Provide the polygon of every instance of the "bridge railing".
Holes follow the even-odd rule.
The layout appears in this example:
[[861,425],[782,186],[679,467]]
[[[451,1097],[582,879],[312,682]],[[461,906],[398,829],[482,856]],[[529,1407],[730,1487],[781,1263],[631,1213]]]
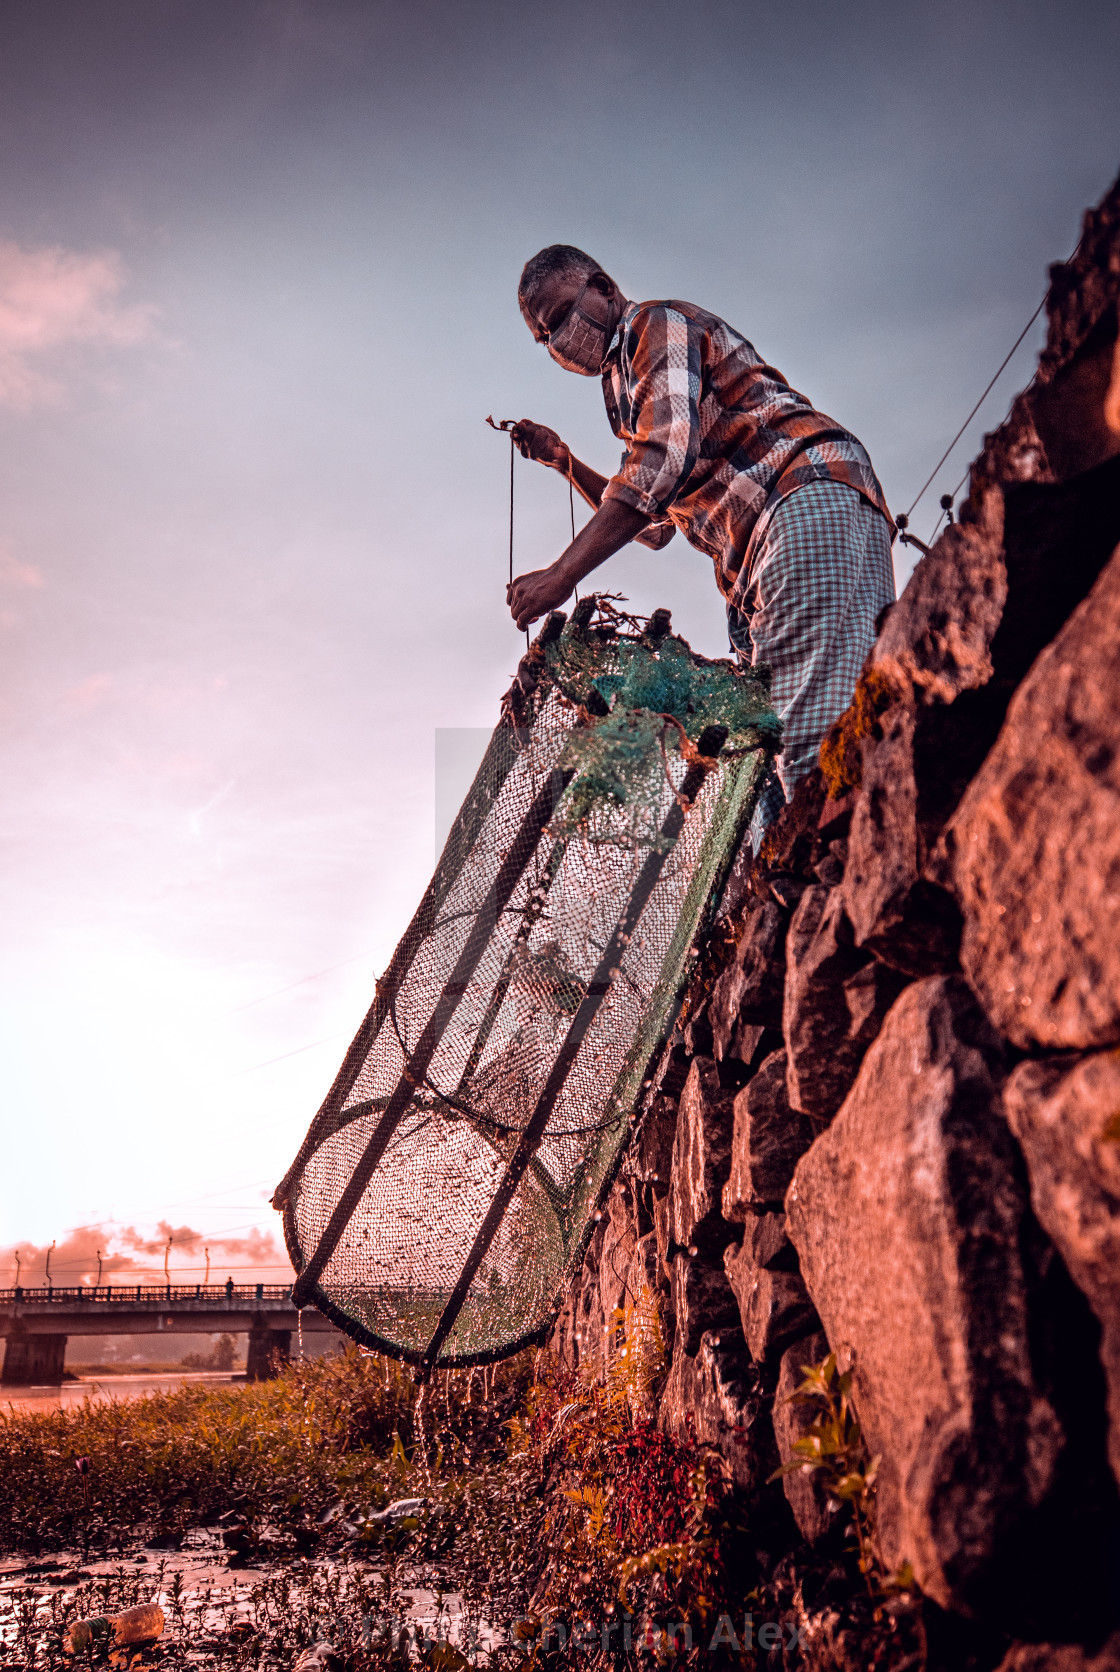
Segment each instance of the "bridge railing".
[[134,1308],[138,1304],[148,1303],[154,1306],[201,1301],[235,1306],[264,1301],[290,1300],[291,1284],[270,1284],[238,1285],[229,1282],[221,1285],[187,1285],[123,1284],[0,1288],[0,1304],[43,1305],[60,1304],[69,1307],[100,1303]]

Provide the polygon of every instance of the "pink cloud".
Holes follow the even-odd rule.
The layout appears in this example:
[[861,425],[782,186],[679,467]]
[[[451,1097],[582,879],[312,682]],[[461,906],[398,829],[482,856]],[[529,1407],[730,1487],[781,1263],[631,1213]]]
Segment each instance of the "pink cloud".
[[99,673],[88,677],[78,685],[65,692],[62,700],[69,709],[78,713],[88,712],[101,704],[102,700],[115,688],[115,680],[111,674]]
[[20,590],[35,590],[42,589],[45,583],[41,571],[34,565],[20,561],[0,546],[0,585]]
[[[290,1264],[272,1232],[254,1227],[244,1236],[200,1232],[187,1225],[174,1226],[161,1220],[152,1236],[131,1227],[94,1224],[78,1227],[61,1236],[51,1250],[51,1280],[63,1287],[96,1281],[100,1251],[102,1282],[123,1275],[163,1279],[163,1257],[170,1236],[169,1268],[173,1280],[201,1281],[206,1249],[210,1250],[212,1280],[223,1281],[226,1270],[244,1275],[260,1272],[268,1282],[283,1282]],[[46,1281],[47,1246],[25,1242],[0,1248],[0,1286],[13,1285],[18,1268],[23,1286],[42,1286]]]
[[62,389],[56,377],[41,369],[41,359],[73,345],[125,348],[137,344],[152,335],[154,309],[149,305],[123,304],[118,297],[126,278],[121,258],[112,250],[85,254],[55,246],[26,248],[10,242],[0,242],[0,404],[23,408],[58,398]]

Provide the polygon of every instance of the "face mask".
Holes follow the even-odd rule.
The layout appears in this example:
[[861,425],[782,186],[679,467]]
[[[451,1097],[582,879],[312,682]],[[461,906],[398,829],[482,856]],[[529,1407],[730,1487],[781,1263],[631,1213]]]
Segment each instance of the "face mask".
[[587,281],[560,326],[549,334],[546,346],[551,357],[564,369],[586,376],[598,376],[610,341],[607,326],[595,320],[583,311],[580,305],[587,288]]

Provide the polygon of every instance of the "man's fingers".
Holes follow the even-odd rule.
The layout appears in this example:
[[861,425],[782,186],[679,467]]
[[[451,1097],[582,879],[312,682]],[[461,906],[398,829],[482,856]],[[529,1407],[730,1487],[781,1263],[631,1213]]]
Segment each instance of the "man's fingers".
[[554,464],[563,451],[563,443],[554,431],[531,420],[523,419],[513,425],[511,433],[515,444],[524,458]]

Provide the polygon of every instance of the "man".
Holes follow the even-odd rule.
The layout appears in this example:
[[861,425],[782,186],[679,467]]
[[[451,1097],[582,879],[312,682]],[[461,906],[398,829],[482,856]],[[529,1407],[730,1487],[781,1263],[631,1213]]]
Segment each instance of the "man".
[[784,725],[782,754],[751,831],[756,840],[816,761],[823,734],[849,703],[881,610],[894,599],[890,515],[868,455],[855,436],[818,412],[727,323],[695,305],[679,301],[630,302],[592,258],[573,246],[551,245],[527,262],[519,286],[520,311],[533,335],[565,370],[601,378],[609,423],[626,448],[619,470],[609,481],[572,456],[556,432],[525,419],[512,432],[522,453],[567,475],[596,513],[552,566],[516,578],[507,597],[519,629],[564,602],[578,583],[630,540],[659,548],[679,530],[714,562],[716,583],[727,602],[729,637],[742,662],[771,667],[773,704]]

